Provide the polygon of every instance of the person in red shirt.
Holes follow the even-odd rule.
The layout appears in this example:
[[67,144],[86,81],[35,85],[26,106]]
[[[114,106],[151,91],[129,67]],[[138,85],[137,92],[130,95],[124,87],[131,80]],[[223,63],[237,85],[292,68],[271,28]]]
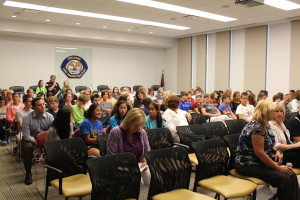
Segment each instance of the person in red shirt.
[[192,105],[192,110],[199,114],[201,113],[201,109],[199,108],[203,101],[203,96],[205,95],[201,94],[200,95],[196,95],[196,101],[193,103],[192,103],[191,107]]

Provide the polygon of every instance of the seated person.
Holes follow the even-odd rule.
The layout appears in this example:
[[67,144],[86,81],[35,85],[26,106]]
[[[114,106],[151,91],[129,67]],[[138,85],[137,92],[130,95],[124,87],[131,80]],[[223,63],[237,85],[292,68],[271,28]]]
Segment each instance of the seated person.
[[215,104],[211,103],[214,101],[211,98],[212,95],[210,94],[205,94],[204,97],[204,103],[202,103],[200,107],[201,109],[202,114],[207,117],[207,120],[208,122],[223,121],[231,119],[226,115],[221,115],[221,113],[215,105]]
[[277,94],[276,94],[274,95],[273,96],[273,102],[281,102],[282,101],[281,97]]
[[180,106],[179,108],[184,111],[189,112],[191,111],[191,104],[188,100],[188,93],[184,91],[181,92],[181,97]]
[[150,182],[150,173],[147,167],[147,162],[144,156],[146,152],[150,151],[150,146],[148,141],[148,137],[146,132],[143,128],[145,121],[145,117],[146,117],[144,113],[141,109],[137,108],[133,108],[128,112],[121,125],[116,127],[111,130],[108,138],[107,145],[107,154],[110,155],[119,154],[125,152],[129,152],[134,154],[139,163],[140,168],[142,172],[142,181],[148,186]]
[[156,97],[154,95],[154,90],[152,88],[148,88],[148,92],[147,97],[151,98],[151,100],[156,100]]
[[232,112],[230,104],[230,96],[228,94],[224,94],[222,97],[222,102],[219,107],[218,109],[220,110],[222,114],[226,115],[230,118],[233,119],[237,119],[236,115]]
[[91,100],[91,90],[90,89],[86,89],[86,90],[81,91],[83,95],[84,94],[86,96],[87,100],[86,104],[86,108],[88,109],[92,103]]
[[203,100],[203,96],[205,95],[201,94],[200,95],[196,95],[196,96],[195,100],[196,99],[194,103],[192,103],[191,109],[195,112],[199,114],[201,114],[200,106],[201,106]]
[[237,107],[240,105],[241,101],[241,96],[239,91],[235,91],[233,94],[233,99],[230,103],[231,109],[234,114],[236,114]]
[[6,143],[8,142],[4,140],[6,139],[5,136],[5,128],[4,128],[7,123],[6,116],[6,107],[5,96],[0,96],[0,142],[4,142]]
[[298,110],[297,115],[289,118],[286,123],[286,126],[289,131],[291,136],[291,140],[296,142],[300,142],[300,113],[299,115],[300,111],[300,103],[298,106]]
[[284,94],[283,101],[282,99],[281,104],[285,107],[286,113],[291,113],[292,111],[291,99],[291,95],[290,94],[286,94],[285,96]]
[[59,109],[59,100],[56,96],[52,96],[48,98],[48,101],[50,105],[50,108],[47,112],[53,115],[54,119],[55,118],[57,113]]
[[20,93],[16,93],[18,92],[14,93],[13,93],[12,97],[13,99],[13,103],[12,103],[8,105],[7,104],[6,111],[6,118],[9,123],[11,126],[14,125],[15,121],[15,118],[17,111],[24,108],[24,104],[20,102]]
[[253,114],[254,110],[254,109],[253,105],[248,104],[248,94],[245,92],[244,91],[241,95],[241,104],[237,107],[236,114],[240,120],[241,119],[242,119],[246,121],[246,122],[250,122],[252,119]]
[[172,135],[173,141],[175,143],[179,143],[180,141],[180,139],[178,133],[176,129],[176,126],[181,126],[188,125],[187,117],[189,121],[192,119],[191,115],[187,112],[183,110],[179,109],[180,102],[180,98],[178,96],[174,95],[168,98],[167,104],[167,108],[165,112],[164,112],[162,116],[166,123],[165,127],[169,129]]
[[144,127],[145,129],[149,129],[162,128],[166,126],[164,121],[161,115],[158,104],[154,101],[152,101],[149,106],[149,114],[146,118],[146,121]]
[[129,109],[128,108],[127,102],[123,100],[118,100],[117,104],[116,105],[116,114],[113,115],[110,119],[110,129],[112,129],[117,126],[121,125],[121,124],[127,113]]
[[300,158],[299,160],[300,153],[300,149],[297,147],[300,147],[300,142],[294,143],[293,144],[290,140],[290,134],[283,123],[285,117],[285,113],[284,106],[280,103],[276,103],[276,107],[274,111],[273,112],[273,120],[269,122],[272,132],[275,136],[275,148],[280,151],[282,156],[283,156],[283,160],[282,164],[284,165],[288,162],[292,163],[294,168],[300,168]]
[[29,97],[34,98],[34,93],[33,89],[29,89],[31,88],[27,89],[26,93]]
[[157,94],[155,96],[159,104],[161,104],[163,99],[164,93],[164,89],[165,88],[162,87],[158,88]]
[[195,101],[193,97],[193,92],[194,92],[192,88],[188,93],[187,97],[187,101],[190,102],[191,106]]
[[41,92],[44,94],[48,93],[47,92],[47,90],[44,85],[45,85],[43,80],[39,80],[38,85],[38,87],[36,89],[36,94],[39,94]]
[[101,94],[102,100],[100,103],[100,105],[103,111],[108,111],[106,112],[111,113],[113,108],[113,103],[109,101],[108,96],[108,91],[106,90],[102,90]]
[[146,97],[146,95],[142,88],[139,88],[136,92],[134,100],[134,104],[133,107],[136,108],[141,108],[142,106],[142,99]]
[[298,90],[294,93],[293,98],[293,100],[291,102],[292,108],[292,112],[296,112],[299,110],[297,109],[299,104],[300,98],[300,90]]
[[79,134],[83,139],[87,147],[89,156],[96,156],[100,155],[99,144],[98,146],[97,140],[97,136],[98,134],[102,134],[102,124],[98,119],[100,118],[101,114],[101,108],[99,104],[92,104],[87,111],[85,115],[86,119],[84,119],[80,126],[80,132]]
[[78,98],[76,104],[72,106],[73,111],[72,113],[72,117],[75,122],[75,125],[76,129],[79,128],[80,125],[84,119],[84,112],[85,112],[87,108],[86,109],[86,104],[88,100],[85,95],[81,94]]
[[70,106],[63,106],[57,113],[56,117],[55,117],[53,122],[52,122],[47,134],[45,141],[46,142],[54,141],[59,140],[71,138],[74,133],[73,132],[73,125],[71,122],[72,107]]
[[146,98],[142,99],[142,105],[143,105],[141,109],[144,110],[144,111],[147,117],[149,114],[149,106],[152,101],[153,100],[149,97],[144,97]]
[[299,199],[299,187],[297,177],[290,166],[281,165],[282,159],[280,152],[274,147],[275,143],[274,135],[272,133],[268,124],[268,121],[272,120],[272,114],[275,109],[275,104],[267,100],[261,100],[255,108],[252,121],[245,126],[240,136],[237,148],[235,162],[236,160],[236,171],[243,176],[253,177],[261,179],[273,187],[277,187],[278,200]]

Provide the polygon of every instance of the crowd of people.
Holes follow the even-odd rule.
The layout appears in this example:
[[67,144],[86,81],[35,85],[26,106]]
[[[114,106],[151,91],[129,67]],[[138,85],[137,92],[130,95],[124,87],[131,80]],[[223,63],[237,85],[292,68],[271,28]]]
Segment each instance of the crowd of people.
[[[28,89],[22,100],[19,93],[4,89],[0,98],[0,138],[3,144],[9,143],[5,129],[18,131],[16,138],[17,146],[14,152],[22,154],[26,173],[24,182],[28,185],[32,183],[31,167],[37,134],[47,131],[46,142],[71,138],[76,130],[86,146],[89,155],[94,156],[101,155],[96,139],[97,135],[109,134],[107,147],[109,155],[125,152],[130,152],[134,154],[145,172],[143,178],[145,183],[149,182],[149,173],[144,155],[150,148],[147,135],[144,129],[168,128],[171,132],[174,143],[180,142],[176,126],[188,125],[192,118],[191,113],[197,113],[205,116],[208,123],[218,121],[242,119],[248,122],[241,135],[237,151],[236,163],[238,172],[244,175],[258,177],[278,188],[279,199],[295,199],[287,195],[298,195],[297,192],[287,194],[287,187],[299,188],[291,168],[281,165],[290,162],[295,166],[300,168],[299,154],[300,140],[300,121],[299,110],[300,90],[291,90],[288,94],[278,93],[272,97],[273,102],[267,100],[268,92],[262,89],[256,97],[250,90],[243,92],[233,91],[229,88],[224,91],[215,91],[209,94],[202,91],[200,87],[187,91],[183,91],[179,94],[159,88],[155,95],[154,89],[141,87],[134,94],[130,92],[129,88],[125,88],[121,91],[116,87],[98,92],[88,88],[78,94],[73,92],[68,80],[63,81],[63,88],[57,83],[55,75],[51,75],[50,80],[45,84],[44,80],[39,80],[37,90]],[[284,124],[285,114],[296,113]],[[279,184],[278,180],[286,179],[285,185]],[[269,179],[271,174],[279,179]],[[257,169],[261,172],[256,174]]]

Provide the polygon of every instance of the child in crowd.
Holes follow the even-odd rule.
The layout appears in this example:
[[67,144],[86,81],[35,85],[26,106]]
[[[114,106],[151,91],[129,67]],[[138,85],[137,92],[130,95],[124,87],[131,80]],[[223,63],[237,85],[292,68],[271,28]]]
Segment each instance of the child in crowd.
[[47,112],[51,114],[52,114],[53,118],[55,118],[59,109],[59,101],[57,97],[56,96],[53,96],[49,97],[48,101],[50,105],[50,108]]
[[223,101],[220,105],[218,109],[220,110],[222,114],[226,115],[230,118],[233,119],[237,119],[236,115],[232,112],[230,105],[230,102],[231,100],[229,95],[225,93],[222,98],[222,102]]
[[210,94],[210,99],[211,99],[213,104],[217,107],[219,107],[220,103],[220,93],[219,93],[216,91]]
[[148,97],[144,97],[146,98],[142,99],[142,105],[143,105],[141,109],[143,109],[147,117],[149,114],[149,106],[152,101],[152,99]]
[[187,97],[187,101],[190,102],[191,106],[195,101],[194,98],[192,98],[193,93],[190,91],[192,91],[191,89],[188,93]]
[[75,127],[78,128],[79,128],[80,124],[83,122],[84,118],[84,112],[87,110],[86,105],[86,104],[88,100],[85,95],[82,94],[80,95],[79,96],[76,104],[72,106],[73,111],[72,113],[72,117],[75,122]]
[[7,123],[6,118],[6,105],[5,98],[4,96],[0,96],[0,141],[2,142],[5,138],[5,131],[4,127],[6,124]]
[[229,120],[230,118],[226,115],[221,115],[221,113],[216,106],[212,103],[214,101],[209,97],[213,95],[211,94],[205,94],[204,97],[204,103],[202,103],[200,107],[201,109],[202,114],[207,117],[207,118],[209,122],[222,121]]
[[29,89],[31,88],[27,89],[26,93],[29,97],[34,98],[34,93],[33,89]]
[[150,103],[149,108],[149,114],[146,118],[146,122],[145,123],[144,128],[149,129],[161,128],[165,127],[165,122],[162,118],[159,108],[158,104],[154,101]]
[[134,106],[132,107],[137,108],[141,108],[142,104],[142,102],[141,102],[143,98],[145,98],[146,95],[142,88],[139,88],[136,92],[136,93],[134,101]]
[[157,99],[156,98],[154,95],[154,90],[152,88],[148,88],[148,95],[147,96],[153,100]]
[[119,100],[116,105],[116,114],[113,115],[110,119],[110,129],[114,129],[113,128],[120,125],[123,121],[123,120],[125,117],[129,109],[129,106],[128,106],[126,101],[122,100]]
[[96,156],[100,155],[100,152],[99,147],[97,143],[97,136],[98,134],[102,135],[102,124],[98,119],[100,118],[101,114],[101,108],[99,104],[92,104],[87,111],[85,115],[86,119],[84,119],[80,126],[80,134],[79,134],[83,139],[87,147],[89,156]]
[[120,95],[119,88],[118,87],[114,87],[112,93],[112,97],[116,99],[117,100],[118,100],[121,94]]
[[[99,119],[97,119],[101,122],[102,122],[103,129],[103,133],[107,133],[106,131],[109,126],[109,120],[110,116],[108,112],[107,111],[103,111],[101,107],[101,115]],[[91,100],[92,104],[96,104],[100,105],[101,100],[101,96],[100,98],[99,94],[94,94],[93,96],[92,94]]]
[[286,113],[291,113],[292,111],[291,99],[291,95],[290,94],[286,94],[285,96],[284,94],[283,101],[282,99],[281,103],[285,108]]
[[248,104],[248,96],[247,92],[243,92],[241,95],[241,104],[237,107],[236,114],[239,118],[240,119],[242,119],[249,123],[252,119],[253,113],[254,113],[254,109],[253,105]]
[[197,113],[200,114],[201,112],[200,107],[203,100],[203,96],[205,95],[201,94],[196,96],[196,100],[192,105],[192,110]]
[[113,103],[108,100],[108,91],[106,90],[102,90],[101,94],[102,100],[100,103],[100,105],[102,109],[103,110],[109,112],[107,113],[111,113],[113,108]]
[[158,90],[156,96],[155,96],[159,103],[160,105],[162,102],[162,101],[164,94],[164,89],[165,88],[162,87],[158,88]]
[[8,105],[13,103],[13,95],[14,91],[13,90],[9,90],[7,94],[7,98],[6,103]]
[[43,80],[39,80],[38,85],[38,87],[36,89],[36,94],[39,94],[41,92],[44,94],[48,93],[47,92],[47,90],[44,85],[45,85]]
[[181,94],[181,99],[179,108],[184,111],[189,112],[191,111],[191,105],[189,101],[188,103],[188,93],[184,91],[182,91]]
[[239,91],[235,91],[233,94],[233,99],[230,104],[232,112],[235,113],[238,106],[241,102],[240,99],[241,101],[241,96]]

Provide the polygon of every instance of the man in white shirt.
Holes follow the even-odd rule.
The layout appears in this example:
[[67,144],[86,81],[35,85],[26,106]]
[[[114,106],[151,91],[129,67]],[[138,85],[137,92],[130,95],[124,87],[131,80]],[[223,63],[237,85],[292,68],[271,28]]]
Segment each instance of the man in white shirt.
[[292,98],[290,94],[286,94],[284,97],[284,98],[280,103],[285,107],[286,113],[291,113],[293,108],[292,107],[291,102],[291,98]]
[[250,122],[251,121],[253,116],[254,108],[253,106],[248,104],[248,94],[245,92],[244,91],[241,95],[241,104],[237,107],[236,114],[237,116],[238,114],[239,119],[242,119],[246,121],[246,122]]

